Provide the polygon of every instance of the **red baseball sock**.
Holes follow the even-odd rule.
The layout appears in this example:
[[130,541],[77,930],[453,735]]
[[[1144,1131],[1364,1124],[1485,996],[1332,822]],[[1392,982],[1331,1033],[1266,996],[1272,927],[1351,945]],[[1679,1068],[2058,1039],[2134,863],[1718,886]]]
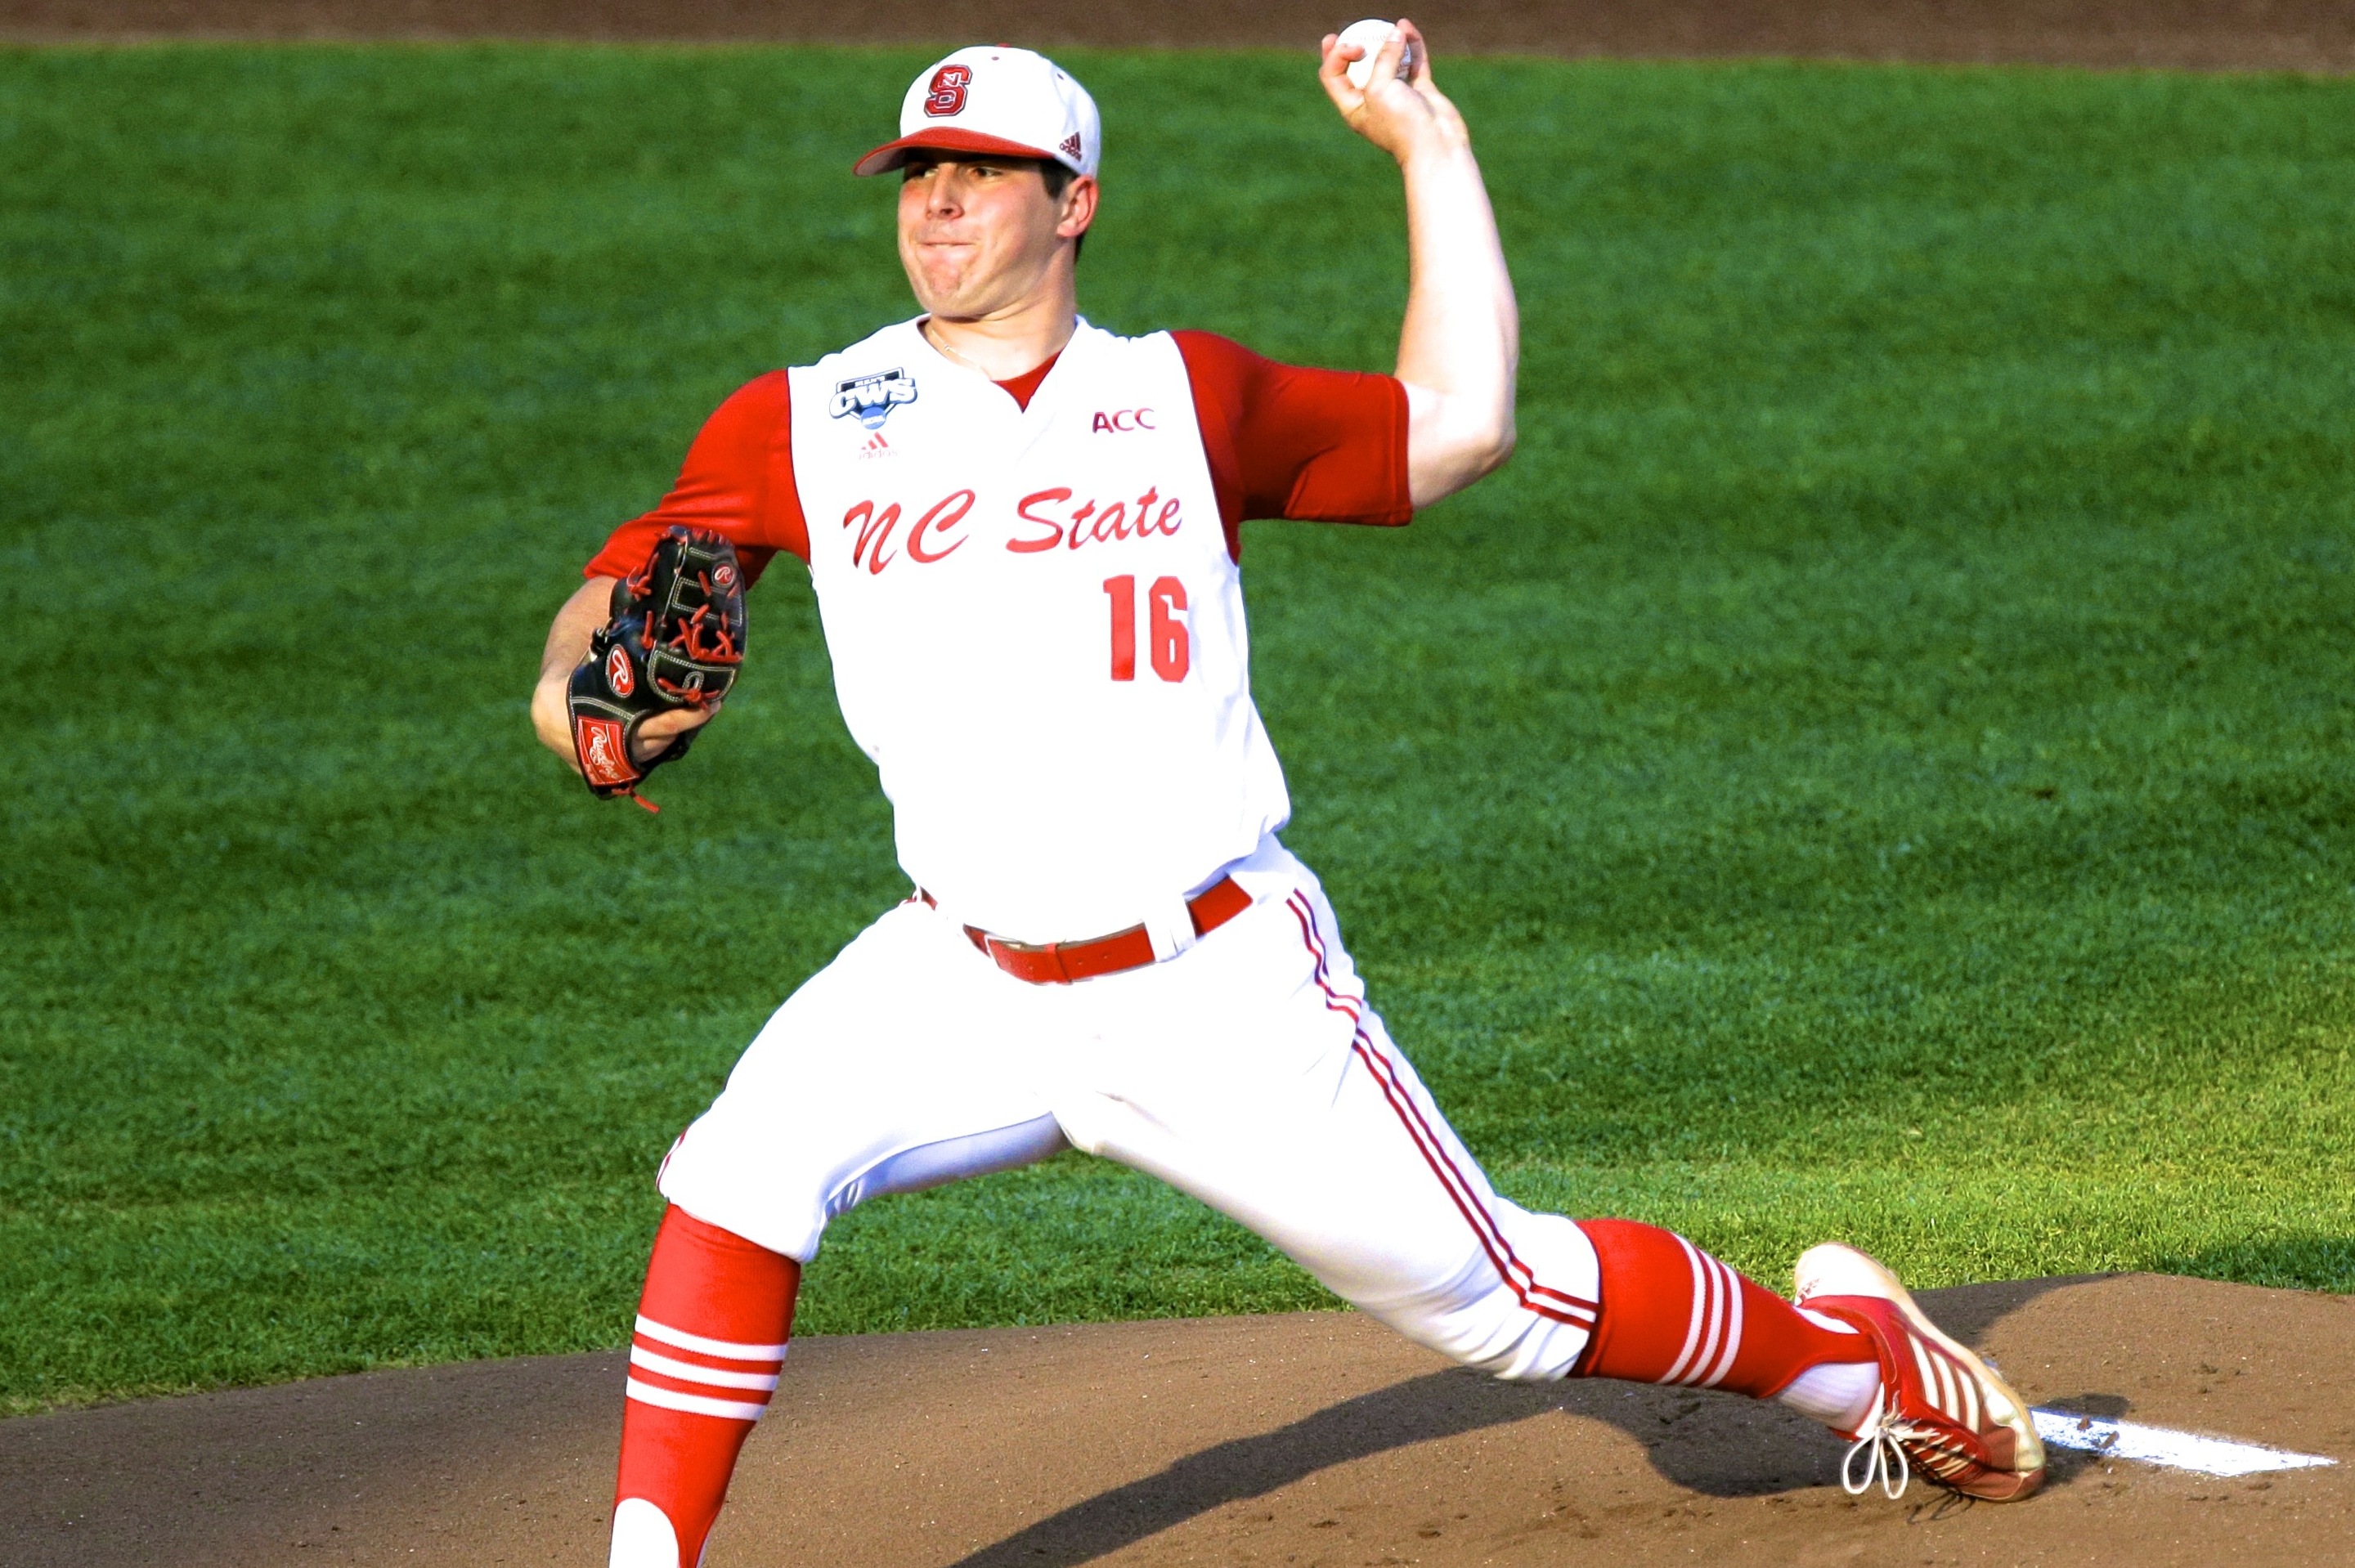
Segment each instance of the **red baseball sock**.
[[740,1448],[770,1400],[784,1357],[800,1273],[798,1263],[670,1207],[656,1235],[636,1320],[625,1400],[611,1568],[695,1568],[722,1502]]
[[[1671,1231],[1618,1219],[1579,1221],[1600,1257],[1600,1316],[1576,1374],[1726,1389],[1761,1398],[1783,1395],[1806,1413],[1836,1425],[1854,1425],[1879,1383],[1877,1354],[1871,1341],[1829,1319],[1812,1316],[1744,1277]],[[1793,1388],[1794,1382],[1819,1368],[1838,1368]]]

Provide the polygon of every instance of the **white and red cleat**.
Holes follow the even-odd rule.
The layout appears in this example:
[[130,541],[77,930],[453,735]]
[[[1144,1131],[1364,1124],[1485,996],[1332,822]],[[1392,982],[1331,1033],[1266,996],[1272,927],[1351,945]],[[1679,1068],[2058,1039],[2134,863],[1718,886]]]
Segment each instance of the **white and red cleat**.
[[1882,1388],[1862,1426],[1841,1434],[1853,1441],[1842,1467],[1842,1486],[1852,1495],[1861,1495],[1878,1478],[1889,1498],[1901,1497],[1913,1472],[1962,1494],[1991,1501],[2017,1500],[2035,1492],[2045,1476],[2045,1457],[2026,1403],[1981,1358],[1934,1327],[1891,1272],[1861,1251],[1837,1244],[1823,1244],[1803,1254],[1796,1267],[1797,1306],[1850,1324],[1868,1335],[1879,1351]]

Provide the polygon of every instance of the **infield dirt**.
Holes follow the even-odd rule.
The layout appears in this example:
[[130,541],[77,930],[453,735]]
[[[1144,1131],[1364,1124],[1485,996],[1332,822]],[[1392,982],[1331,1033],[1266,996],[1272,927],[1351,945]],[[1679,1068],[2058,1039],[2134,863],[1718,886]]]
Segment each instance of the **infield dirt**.
[[[1759,55],[1919,61],[2037,61],[2076,65],[2344,71],[2355,68],[2355,6],[2345,0],[1432,0],[1411,8],[1442,56],[1455,51],[1668,58]],[[805,0],[0,0],[0,38],[52,39],[193,37],[244,38],[523,37],[960,43],[990,37],[1039,45],[1306,48],[1355,14],[1329,0],[1195,0],[1110,5],[1085,0],[868,0],[854,6]]]
[[[2056,1451],[2051,1484],[2020,1505],[1968,1505],[1917,1484],[1901,1502],[1841,1493],[1838,1442],[1789,1412],[1728,1395],[1602,1383],[1512,1386],[1447,1366],[1359,1316],[1337,1313],[804,1340],[767,1419],[751,1439],[706,1568],[824,1563],[838,1568],[1070,1568],[1080,1563],[1168,1564],[1945,1563],[2310,1564],[2355,1561],[2355,1467],[2340,1466],[2229,1480]],[[0,1422],[0,1558],[19,1568],[423,1563],[600,1564],[619,1425],[620,1357],[607,1354],[399,1371]],[[2355,1459],[2355,1299],[2135,1274],[1923,1292],[1934,1316],[1993,1355],[2033,1402]]]

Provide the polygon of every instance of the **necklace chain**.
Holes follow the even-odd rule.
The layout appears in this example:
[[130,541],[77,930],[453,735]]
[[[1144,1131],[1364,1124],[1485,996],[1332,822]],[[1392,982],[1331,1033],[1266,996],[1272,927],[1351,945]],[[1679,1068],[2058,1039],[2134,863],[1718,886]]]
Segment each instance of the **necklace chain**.
[[922,331],[928,341],[940,351],[989,379],[996,379],[989,371],[958,351],[943,338],[934,334],[932,322],[928,319],[923,325]]

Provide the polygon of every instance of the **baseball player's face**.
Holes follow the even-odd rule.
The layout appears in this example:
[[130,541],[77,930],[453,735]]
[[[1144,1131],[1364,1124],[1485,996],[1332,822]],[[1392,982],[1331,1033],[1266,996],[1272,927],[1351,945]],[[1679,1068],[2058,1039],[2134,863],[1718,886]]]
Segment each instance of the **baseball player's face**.
[[916,297],[928,313],[950,320],[985,318],[1016,310],[1037,297],[1071,239],[1085,228],[1093,210],[1093,180],[1082,177],[1067,186],[1060,199],[1049,194],[1038,166],[1026,161],[954,160],[912,160],[904,173],[898,209],[899,252]]

